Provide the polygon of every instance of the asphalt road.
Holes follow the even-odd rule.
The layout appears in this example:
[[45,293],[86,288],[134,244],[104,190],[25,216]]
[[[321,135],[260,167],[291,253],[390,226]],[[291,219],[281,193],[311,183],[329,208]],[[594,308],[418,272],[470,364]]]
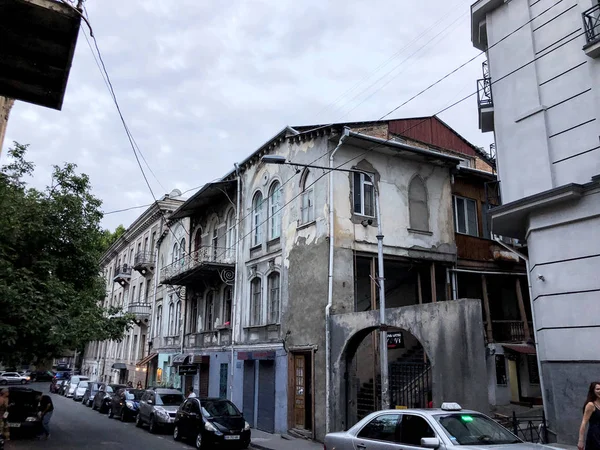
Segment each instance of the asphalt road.
[[[151,435],[146,428],[136,428],[133,422],[122,423],[117,419],[109,419],[106,414],[101,414],[77,402],[55,394],[50,394],[55,408],[50,424],[51,436],[49,440],[14,439],[6,443],[5,450],[20,449],[68,450],[75,449],[98,450],[140,448],[146,450],[159,449],[163,450],[180,449],[193,449],[191,445],[175,442],[170,434]],[[31,387],[44,393],[48,392],[49,383],[33,383]]]

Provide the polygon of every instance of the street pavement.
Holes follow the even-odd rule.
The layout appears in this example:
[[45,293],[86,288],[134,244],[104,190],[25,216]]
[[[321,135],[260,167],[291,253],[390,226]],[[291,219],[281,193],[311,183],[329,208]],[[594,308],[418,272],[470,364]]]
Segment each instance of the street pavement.
[[[106,414],[101,414],[77,402],[55,394],[50,394],[55,408],[50,424],[51,436],[48,441],[32,439],[14,439],[6,443],[5,450],[20,449],[68,450],[75,449],[98,450],[112,449],[117,450],[122,449],[141,448],[145,450],[159,449],[163,450],[180,449],[190,449],[194,447],[183,443],[175,442],[170,434],[151,435],[146,428],[136,428],[133,422],[124,423],[116,419],[109,419]],[[30,387],[48,393],[49,383],[32,383]]]

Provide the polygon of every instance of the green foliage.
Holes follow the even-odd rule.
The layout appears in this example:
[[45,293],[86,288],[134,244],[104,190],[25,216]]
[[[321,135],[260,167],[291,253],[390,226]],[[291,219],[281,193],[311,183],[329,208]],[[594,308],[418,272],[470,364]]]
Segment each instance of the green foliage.
[[102,234],[103,244],[103,252],[109,249],[111,245],[115,242],[127,231],[125,227],[121,224],[117,226],[117,227],[113,233],[109,230],[103,230],[103,236]]
[[78,175],[74,164],[53,167],[52,185],[42,191],[28,187],[24,177],[33,175],[34,165],[24,159],[28,146],[16,143],[8,152],[12,162],[0,168],[0,278],[0,361],[7,363],[22,361],[28,362],[53,356],[66,349],[81,349],[88,341],[110,339],[119,340],[132,323],[132,317],[119,311],[102,309],[101,302],[105,296],[105,282],[101,277],[98,264],[101,254],[106,248],[106,235],[100,227],[102,216],[100,211],[101,201],[92,195],[89,177],[84,174]]

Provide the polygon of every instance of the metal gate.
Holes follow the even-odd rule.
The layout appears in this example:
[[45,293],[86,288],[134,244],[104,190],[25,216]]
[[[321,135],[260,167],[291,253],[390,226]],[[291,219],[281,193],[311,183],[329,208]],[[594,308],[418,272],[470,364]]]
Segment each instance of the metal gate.
[[431,398],[431,369],[429,363],[406,362],[394,362],[389,365],[390,395],[392,408],[399,406],[410,408],[426,408]]
[[255,399],[255,361],[252,360],[248,361],[244,361],[243,395],[243,415],[247,422],[253,427],[255,427],[254,409]]
[[275,405],[275,365],[274,361],[268,360],[259,360],[258,405],[257,429],[270,433],[274,433]]

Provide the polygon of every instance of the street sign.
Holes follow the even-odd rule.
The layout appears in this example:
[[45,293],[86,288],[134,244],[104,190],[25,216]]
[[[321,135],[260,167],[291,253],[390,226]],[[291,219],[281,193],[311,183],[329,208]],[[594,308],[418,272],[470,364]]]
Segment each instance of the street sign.
[[197,374],[197,366],[195,365],[183,365],[179,366],[178,371],[179,375],[193,375]]
[[404,348],[405,346],[402,332],[390,332],[387,336],[387,348],[389,349]]

